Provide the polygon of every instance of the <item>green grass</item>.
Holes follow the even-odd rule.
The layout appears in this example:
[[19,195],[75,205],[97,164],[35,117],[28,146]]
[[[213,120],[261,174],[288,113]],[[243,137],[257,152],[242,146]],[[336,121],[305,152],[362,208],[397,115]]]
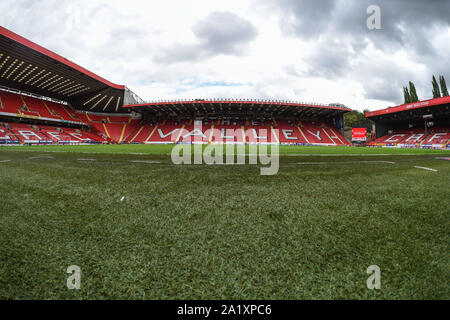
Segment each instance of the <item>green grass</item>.
[[[435,152],[419,150],[430,155],[401,155],[404,150],[390,149],[299,147],[283,150],[287,153],[341,154],[344,149],[354,156],[282,156],[278,175],[261,176],[257,165],[229,166],[173,165],[167,155],[149,155],[169,152],[166,146],[116,145],[106,146],[0,148],[0,299],[331,299],[450,299],[449,277],[450,203],[450,162],[435,159]],[[81,290],[66,289],[67,267],[76,264],[82,269]],[[366,289],[367,267],[376,264],[381,268],[382,290]],[[365,157],[357,152],[370,154],[394,152],[399,155]],[[418,169],[413,166],[431,167],[439,172]],[[155,163],[131,162],[136,160],[150,160]],[[77,159],[97,159],[91,162]],[[371,161],[391,161],[395,164]]]
[[[54,152],[100,153],[135,154],[164,155],[170,155],[172,149],[174,145],[170,144],[155,145],[133,144],[121,144],[119,145],[60,145],[38,146],[11,146],[1,147],[1,151],[15,151],[19,150],[24,151]],[[330,155],[334,154],[341,155],[375,155],[422,154],[450,154],[450,150],[417,149],[397,148],[354,147],[312,146],[279,146],[279,153],[282,155],[322,155],[320,154]],[[248,153],[249,146],[245,147]]]

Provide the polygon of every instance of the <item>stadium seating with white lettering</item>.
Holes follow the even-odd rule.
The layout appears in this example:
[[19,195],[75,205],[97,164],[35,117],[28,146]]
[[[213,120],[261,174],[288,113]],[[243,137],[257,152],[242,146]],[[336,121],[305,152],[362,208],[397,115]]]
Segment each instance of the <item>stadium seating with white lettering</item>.
[[426,134],[424,129],[403,130],[399,130],[390,134],[383,136],[368,143],[368,145],[434,145],[438,144],[443,145],[450,144],[450,128],[446,127],[434,127],[429,129]]

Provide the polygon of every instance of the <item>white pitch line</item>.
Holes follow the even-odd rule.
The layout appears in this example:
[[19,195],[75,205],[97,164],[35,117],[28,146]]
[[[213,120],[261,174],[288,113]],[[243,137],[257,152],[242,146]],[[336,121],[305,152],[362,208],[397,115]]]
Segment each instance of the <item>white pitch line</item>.
[[37,156],[35,157],[31,157],[27,159],[52,159],[55,157],[51,156]]
[[10,162],[12,160],[0,160],[0,163]]
[[330,164],[339,164],[358,163],[380,163],[395,164],[395,162],[389,161],[367,161],[361,160],[363,161],[342,161],[336,162],[338,161],[330,162],[297,162],[297,164],[306,165],[311,164],[311,165]]
[[131,162],[136,163],[145,163],[152,164],[161,163],[160,161],[146,160],[131,160]]
[[96,159],[90,159],[84,158],[80,158],[76,160],[81,161],[96,161]]
[[414,168],[422,169],[431,171],[435,172],[439,171],[438,170],[430,168],[418,166],[414,166]]
[[359,161],[362,162],[370,162],[368,163],[373,162],[386,163],[391,164],[395,164],[395,162],[391,161]]

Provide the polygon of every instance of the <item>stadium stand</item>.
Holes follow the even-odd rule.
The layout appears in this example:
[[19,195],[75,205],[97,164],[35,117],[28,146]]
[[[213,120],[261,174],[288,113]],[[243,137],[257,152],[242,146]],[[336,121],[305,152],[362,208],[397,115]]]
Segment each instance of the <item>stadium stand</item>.
[[439,148],[450,148],[450,97],[446,96],[398,106],[366,113],[366,117],[374,121],[376,126],[376,137],[366,144],[370,146],[389,147],[396,147]]
[[232,121],[228,119],[222,119],[217,121],[214,125],[214,130],[211,139],[212,142],[223,141],[226,143],[239,143],[244,141],[244,133],[242,129],[242,124],[239,123],[239,121]]
[[19,143],[19,139],[7,128],[4,124],[0,123],[0,144],[14,144]]
[[22,95],[5,91],[0,91],[0,98],[2,107],[0,107],[0,114],[23,117],[30,117],[45,120],[52,120],[74,122],[82,123],[82,122],[69,107],[64,105],[53,102]]
[[98,132],[103,136],[107,137],[111,142],[117,143],[121,143],[128,140],[125,139],[133,132],[136,131],[137,124],[141,121],[138,119],[134,119],[130,116],[114,115],[105,115],[89,113],[77,113],[78,117],[83,120],[84,124],[91,126]]
[[55,143],[62,144],[68,143],[68,144],[91,143],[107,141],[96,135],[76,129],[67,128],[63,128],[44,126],[39,126],[40,132],[43,133]]
[[[341,145],[349,145],[349,142],[341,135],[336,134],[336,131],[329,127],[316,127],[309,123],[300,125],[289,125],[285,122],[270,123],[262,125],[256,121],[238,121],[218,120],[205,122],[192,120],[178,122],[174,121],[164,121],[154,124],[135,124],[134,127],[123,141],[133,143],[173,143],[177,142],[184,143],[269,143],[292,144]],[[115,137],[119,136],[117,130]],[[306,135],[310,136],[309,140]]]
[[406,130],[399,130],[394,133],[383,136],[368,143],[368,145],[376,146],[377,145],[414,145],[418,146],[425,145],[445,145],[450,144],[450,127],[437,127],[432,129],[426,133],[424,129]]
[[149,139],[156,129],[156,126],[152,125],[137,125],[131,133],[124,139],[126,142],[133,143],[144,143]]
[[72,128],[41,125],[9,122],[10,123],[0,123],[0,143],[6,143],[10,144],[12,143],[35,144],[69,144],[92,143],[103,143],[108,142],[108,140],[98,135],[88,131]]
[[31,125],[27,124],[11,123],[7,123],[6,125],[11,132],[23,143],[34,144],[39,144],[43,143],[44,144],[53,142],[43,133],[39,132],[39,130],[34,125],[34,129]]
[[343,107],[317,105],[286,101],[222,99],[215,99],[209,100],[197,99],[188,101],[169,101],[144,103],[123,106],[143,115],[143,119],[140,123],[136,123],[132,133],[124,140],[133,143],[167,143],[171,142],[186,143],[262,143],[324,145],[343,146],[351,144],[343,135],[343,114],[350,109]]
[[[0,115],[24,121],[39,120],[47,123],[18,124],[11,121],[10,128],[22,143],[78,143],[91,141],[95,143],[101,142],[118,143],[255,143],[303,144],[308,145],[332,145],[337,146],[350,144],[332,123],[318,121],[304,121],[293,118],[289,120],[257,120],[250,117],[243,119],[238,117],[213,119],[205,118],[196,120],[191,118],[182,120],[176,119],[156,121],[151,117],[147,120],[143,120],[130,114],[98,113],[77,110],[62,104],[12,92],[0,91],[0,98],[1,104]],[[67,129],[60,129],[62,123],[65,125],[69,124],[79,125],[90,128],[90,132],[79,139],[67,134],[63,134]],[[185,107],[195,108],[195,104],[190,104]],[[18,131],[26,131],[25,136]]]
[[12,95],[6,92],[2,91],[0,91],[0,112],[3,114],[18,115],[19,113],[19,108],[21,108],[21,103],[20,96],[18,95]]

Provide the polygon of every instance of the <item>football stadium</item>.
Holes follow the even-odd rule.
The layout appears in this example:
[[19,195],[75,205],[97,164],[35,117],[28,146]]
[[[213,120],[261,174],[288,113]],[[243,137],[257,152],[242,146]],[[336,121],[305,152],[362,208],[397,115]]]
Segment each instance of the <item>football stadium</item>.
[[[127,86],[115,84],[63,57],[5,28],[0,26],[0,240],[0,299],[380,299],[446,299],[450,298],[448,281],[450,150],[450,97],[445,96],[367,112],[365,116],[373,122],[375,130],[364,144],[355,146],[344,131],[346,114],[353,109],[338,103],[326,104],[289,100],[210,98],[144,101]],[[208,152],[213,156],[224,155],[228,161],[173,163],[173,149],[182,146],[190,157]],[[268,164],[250,159],[262,151],[271,151],[271,158],[280,157],[276,174],[262,175],[259,170]],[[81,269],[81,288],[70,291],[66,285],[69,265]],[[378,266],[381,271],[381,290],[369,290],[367,283],[369,266]]]

